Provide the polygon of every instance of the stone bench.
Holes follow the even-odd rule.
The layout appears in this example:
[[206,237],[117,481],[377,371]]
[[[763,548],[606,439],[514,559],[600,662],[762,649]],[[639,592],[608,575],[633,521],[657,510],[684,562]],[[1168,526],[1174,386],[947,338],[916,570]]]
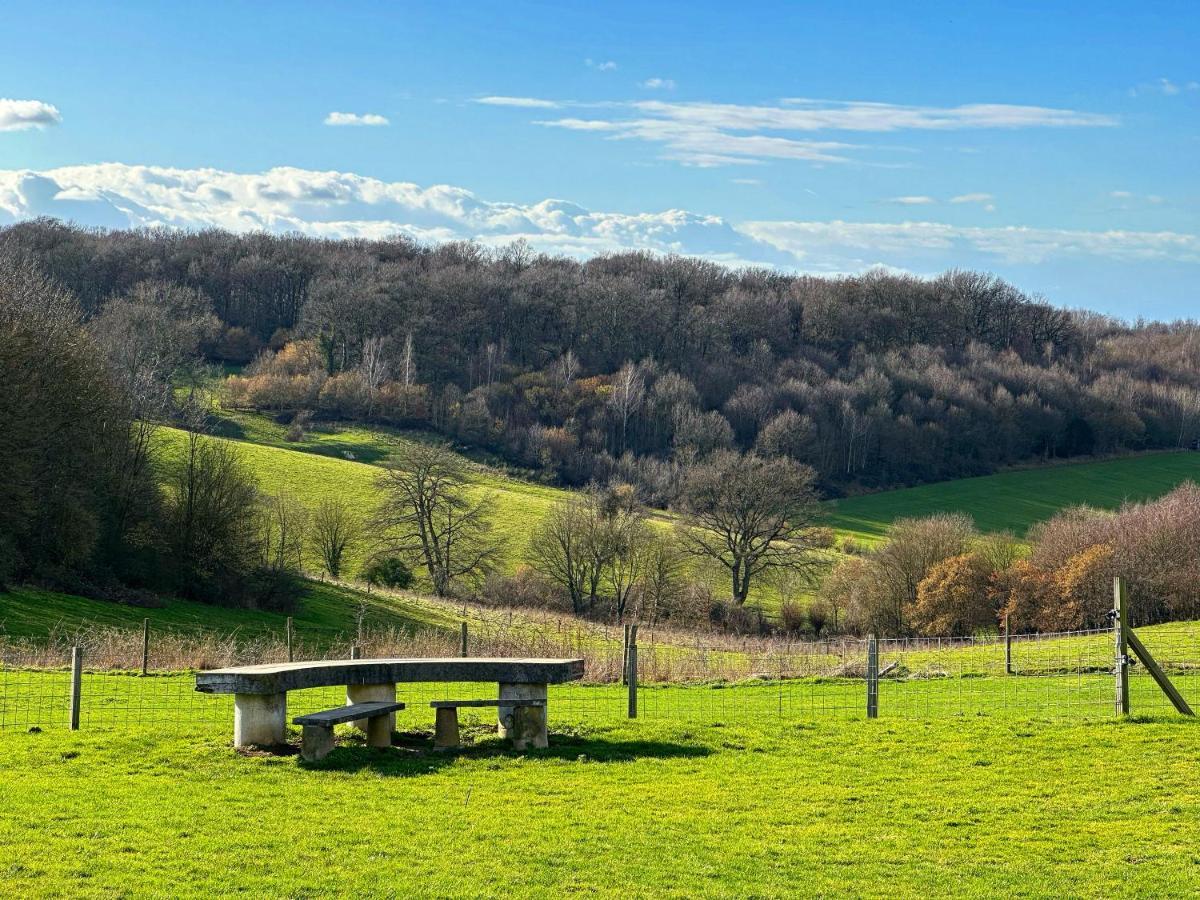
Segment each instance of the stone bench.
[[[546,698],[531,698],[522,699],[466,700],[447,700],[433,701],[429,704],[435,711],[435,726],[434,747],[440,749],[451,749],[460,746],[458,711],[460,707],[502,707],[500,728],[513,736],[514,744],[519,749],[524,749],[525,741],[518,746],[517,735],[523,734],[536,735],[546,731]],[[535,746],[545,747],[546,743],[538,743],[535,737],[531,739]],[[519,716],[525,717],[526,721],[519,723],[514,720]],[[509,722],[502,721],[507,711]]]
[[390,748],[395,712],[405,708],[405,703],[372,701],[353,704],[294,718],[292,723],[302,726],[302,758],[309,762],[323,759],[334,747],[333,728],[336,724],[366,722],[367,745],[379,748]]
[[[498,732],[502,738],[510,738],[517,751],[529,745],[546,748],[548,739],[546,710],[547,686],[577,680],[584,675],[583,659],[501,658],[453,658],[322,660],[233,667],[196,673],[196,690],[207,694],[234,694],[234,745],[239,746],[283,744],[285,736],[287,697],[289,691],[344,685],[348,706],[368,702],[396,702],[396,683],[495,683],[498,687]],[[541,700],[541,705],[525,704],[530,700]],[[365,723],[360,715],[352,721]],[[394,714],[388,713],[389,722],[394,722]]]

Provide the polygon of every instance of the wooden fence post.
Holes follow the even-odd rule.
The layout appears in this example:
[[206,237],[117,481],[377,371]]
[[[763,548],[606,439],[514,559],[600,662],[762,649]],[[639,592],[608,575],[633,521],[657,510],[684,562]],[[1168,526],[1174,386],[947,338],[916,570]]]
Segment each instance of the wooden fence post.
[[460,624],[460,656],[464,658],[468,656],[468,624],[466,620],[462,620]]
[[82,680],[83,652],[81,647],[76,646],[72,648],[70,697],[70,730],[74,731],[79,730],[80,724],[81,692]]
[[636,720],[638,713],[638,705],[637,690],[638,684],[637,661],[636,626],[630,630],[630,640],[626,652],[626,662],[627,666],[626,677],[628,696],[628,718]]
[[623,624],[622,645],[621,680],[622,685],[628,683],[629,658],[630,636],[630,624]]
[[143,623],[143,637],[142,658],[141,673],[144,677],[148,672],[149,651],[150,635],[150,622],[149,618],[144,618]]
[[293,617],[289,616],[286,620],[286,639],[288,662],[294,661],[293,642]]
[[878,653],[878,643],[874,634],[868,636],[867,655],[867,671],[866,675],[867,691],[867,719],[874,719],[878,717],[879,658]]
[[1114,710],[1117,715],[1128,715],[1130,711],[1128,669],[1127,631],[1128,626],[1127,609],[1127,596],[1124,578],[1118,575],[1114,580],[1114,608],[1113,612],[1115,665],[1114,669],[1115,681],[1115,697]]
[[1012,659],[1012,646],[1009,616],[1005,614],[1004,621],[1005,655],[1005,670],[1007,676],[1013,674]]

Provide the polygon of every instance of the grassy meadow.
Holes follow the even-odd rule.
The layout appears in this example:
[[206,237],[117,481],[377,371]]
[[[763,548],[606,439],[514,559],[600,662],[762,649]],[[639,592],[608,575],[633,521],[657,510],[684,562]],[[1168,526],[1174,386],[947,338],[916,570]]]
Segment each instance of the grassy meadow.
[[[1200,813],[1195,771],[1196,722],[1173,718],[1065,723],[1023,718],[861,719],[861,715],[793,721],[771,717],[698,718],[665,712],[684,708],[667,694],[699,689],[663,688],[646,718],[629,721],[600,703],[552,701],[550,749],[512,754],[480,718],[467,717],[465,749],[448,755],[430,751],[428,706],[403,723],[394,748],[377,752],[347,734],[326,761],[307,766],[294,755],[240,754],[229,747],[229,715],[190,717],[185,706],[170,721],[87,730],[0,731],[0,877],[11,896],[501,896],[796,896],[945,897],[1180,896],[1200,891],[1200,855],[1192,839]],[[166,692],[179,679],[125,679]],[[737,704],[739,688],[725,688],[724,703]]]
[[[197,629],[248,636],[283,633],[287,614],[258,610],[219,606],[174,598],[163,598],[161,606],[148,608],[96,600],[25,586],[0,594],[0,636],[19,638],[44,638],[49,631],[69,634],[94,627],[137,628],[148,618],[153,629],[190,631]],[[372,628],[395,628],[409,631],[430,627],[458,627],[452,609],[391,592],[364,591],[338,584],[307,581],[299,605],[292,613],[297,634],[321,638],[355,633],[359,611],[365,604],[365,624]]]
[[950,481],[853,497],[837,501],[831,511],[830,524],[839,532],[868,542],[881,539],[890,523],[900,517],[922,516],[944,512],[968,513],[983,532],[1011,531],[1020,537],[1035,523],[1046,520],[1065,507],[1082,504],[1113,510],[1126,501],[1142,501],[1162,496],[1187,480],[1200,481],[1200,452],[1180,451],[1144,454],[1094,462],[1073,462]]

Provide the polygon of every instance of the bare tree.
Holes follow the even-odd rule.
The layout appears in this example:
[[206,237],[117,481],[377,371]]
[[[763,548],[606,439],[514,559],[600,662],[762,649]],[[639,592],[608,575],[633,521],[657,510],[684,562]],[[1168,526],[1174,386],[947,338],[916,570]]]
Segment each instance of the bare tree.
[[826,542],[826,531],[817,527],[823,513],[813,484],[814,470],[786,458],[765,459],[753,453],[742,455],[724,450],[713,455],[707,462],[695,465],[684,475],[683,502],[686,519],[679,533],[684,548],[693,555],[715,561],[729,571],[733,601],[744,605],[756,575],[780,568],[812,573],[819,564],[819,550]]
[[266,497],[263,502],[261,531],[262,565],[265,571],[275,573],[303,570],[303,551],[307,526],[308,514],[303,505],[288,493],[281,492]]
[[448,596],[459,581],[477,582],[494,570],[502,554],[502,542],[492,531],[494,495],[473,491],[468,464],[445,444],[409,442],[399,445],[387,464],[378,484],[386,496],[374,520],[390,552],[413,556],[425,567],[437,596]]
[[576,614],[583,614],[590,593],[594,597],[594,586],[598,585],[599,577],[590,545],[594,512],[586,496],[559,502],[534,528],[527,553],[531,565],[539,572],[557,584],[565,591]]
[[627,449],[627,435],[629,422],[642,406],[646,395],[645,379],[640,367],[629,361],[614,376],[609,402],[620,424],[621,432],[620,453]]
[[362,524],[352,509],[342,498],[326,498],[319,503],[313,514],[309,535],[312,549],[321,560],[324,568],[331,578],[336,579],[340,577],[345,557],[351,548],[358,543],[362,534]]

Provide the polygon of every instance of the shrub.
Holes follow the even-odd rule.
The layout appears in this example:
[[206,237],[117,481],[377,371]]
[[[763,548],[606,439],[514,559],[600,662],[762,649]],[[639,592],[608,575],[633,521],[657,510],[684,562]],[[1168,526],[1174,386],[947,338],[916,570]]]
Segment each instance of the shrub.
[[372,560],[363,571],[363,577],[369,585],[380,586],[395,589],[406,589],[411,586],[414,578],[411,568],[399,557],[387,556]]
[[477,600],[486,605],[513,608],[569,608],[569,604],[559,589],[553,583],[527,566],[520,566],[512,576],[492,573],[486,577],[477,594]]
[[781,604],[779,612],[780,626],[783,631],[790,635],[799,635],[808,628],[810,624],[804,607],[796,601],[786,600]]

